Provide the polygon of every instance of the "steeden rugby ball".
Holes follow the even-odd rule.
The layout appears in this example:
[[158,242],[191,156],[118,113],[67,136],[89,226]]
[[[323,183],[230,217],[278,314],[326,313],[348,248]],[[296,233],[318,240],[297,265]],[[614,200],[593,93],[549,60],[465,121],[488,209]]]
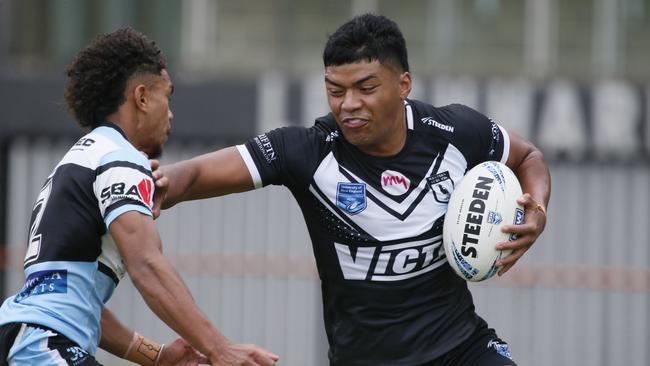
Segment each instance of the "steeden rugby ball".
[[523,194],[520,183],[512,171],[504,164],[494,161],[488,161],[480,164],[469,170],[452,193],[448,206],[443,228],[443,243],[448,262],[458,275],[469,281],[481,281],[491,277],[500,269],[494,264],[497,260],[510,254],[510,250],[495,250],[496,244],[516,239],[515,235],[501,232],[501,227],[506,224],[521,224],[524,220],[524,209],[515,200]]

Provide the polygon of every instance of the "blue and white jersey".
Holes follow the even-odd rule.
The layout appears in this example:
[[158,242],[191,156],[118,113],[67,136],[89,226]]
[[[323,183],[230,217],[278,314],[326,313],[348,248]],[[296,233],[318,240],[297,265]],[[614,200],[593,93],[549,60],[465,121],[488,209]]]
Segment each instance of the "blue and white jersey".
[[33,209],[29,231],[29,242],[24,264],[25,284],[17,294],[7,299],[0,308],[0,324],[25,322],[43,325],[59,332],[93,355],[100,339],[100,322],[102,306],[111,296],[116,286],[126,271],[108,228],[112,221],[125,212],[136,211],[151,216],[154,186],[149,163],[146,157],[132,146],[118,127],[107,123],[96,128],[73,145],[47,179],[41,190]]

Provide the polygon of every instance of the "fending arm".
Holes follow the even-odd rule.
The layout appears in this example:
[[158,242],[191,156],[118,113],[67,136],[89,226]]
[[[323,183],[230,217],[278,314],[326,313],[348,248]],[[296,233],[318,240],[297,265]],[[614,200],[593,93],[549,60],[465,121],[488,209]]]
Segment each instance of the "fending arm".
[[254,188],[253,180],[244,160],[236,147],[232,146],[223,149],[155,169],[153,174],[157,189],[162,189],[162,208],[169,208],[179,202],[220,196],[232,193],[247,191]]
[[[162,254],[160,238],[152,218],[137,211],[129,211],[119,216],[111,223],[109,228],[128,272],[135,286],[156,315],[200,352],[207,356],[213,364],[228,364],[227,360],[250,360],[251,364],[272,365],[278,357],[254,345],[239,345],[231,343],[212,325],[205,314],[199,309],[180,276]],[[120,352],[124,344],[112,340],[107,336],[103,344]]]

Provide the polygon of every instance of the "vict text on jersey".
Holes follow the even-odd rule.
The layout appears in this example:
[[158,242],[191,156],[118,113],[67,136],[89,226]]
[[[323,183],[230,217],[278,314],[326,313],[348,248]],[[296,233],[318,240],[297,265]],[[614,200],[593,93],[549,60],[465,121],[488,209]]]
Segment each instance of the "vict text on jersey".
[[442,249],[442,241],[439,236],[428,240],[381,246],[360,246],[355,248],[346,244],[334,243],[335,248],[344,279],[349,280],[392,281],[397,281],[417,276],[437,268],[441,264],[445,262],[441,261],[445,256]]

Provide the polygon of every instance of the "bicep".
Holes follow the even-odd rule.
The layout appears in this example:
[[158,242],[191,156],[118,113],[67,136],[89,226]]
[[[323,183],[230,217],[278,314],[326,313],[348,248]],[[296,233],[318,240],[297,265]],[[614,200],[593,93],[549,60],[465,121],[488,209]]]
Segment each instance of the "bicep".
[[152,255],[159,255],[161,252],[161,242],[160,237],[152,217],[137,211],[129,211],[122,214],[112,221],[109,227],[109,231],[128,270],[131,264],[146,260]]
[[202,198],[225,195],[226,194],[247,191],[254,188],[253,181],[251,174],[245,162],[237,148],[233,146],[207,154],[198,157],[194,159],[197,166],[197,175],[194,187],[197,193],[205,193],[204,195],[196,198]]
[[517,134],[513,132],[508,130],[507,132],[509,137],[509,150],[508,157],[506,165],[516,172],[529,155],[537,150],[531,142]]

